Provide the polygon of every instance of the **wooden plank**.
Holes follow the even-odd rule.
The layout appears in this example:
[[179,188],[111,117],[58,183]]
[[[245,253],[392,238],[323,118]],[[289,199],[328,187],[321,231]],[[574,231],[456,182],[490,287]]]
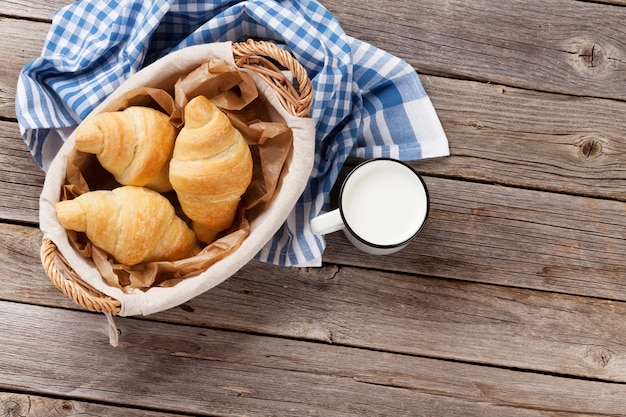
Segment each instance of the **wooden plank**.
[[0,56],[0,118],[15,118],[15,101],[16,87],[19,73],[24,66],[40,54],[48,30],[49,24],[0,17],[0,48],[3,52]]
[[[51,296],[52,300],[44,303],[55,305],[63,305],[59,302],[64,301],[59,291],[53,286],[45,275],[39,256],[41,244],[41,233],[37,228],[5,224],[1,225],[0,232],[0,251],[3,261],[0,265],[0,281],[4,283],[12,282],[18,285],[11,285],[13,291],[7,292],[3,291],[0,299],[17,300],[35,303]],[[65,306],[72,306],[68,302]]]
[[20,137],[18,126],[15,122],[0,121],[0,219],[34,223],[38,223],[39,198],[45,177],[45,174],[34,161],[26,145]]
[[107,345],[103,328],[105,321],[101,315],[0,302],[0,330],[13,336],[4,340],[0,366],[5,371],[1,384],[3,390],[33,390],[44,395],[64,396],[69,394],[84,401],[105,401],[111,404],[199,415],[260,415],[293,416],[331,415],[336,416],[444,415],[482,416],[486,415],[539,416],[557,412],[561,415],[592,413],[596,415],[624,415],[623,399],[626,394],[625,385],[567,378],[328,345],[129,319],[122,322],[120,345],[116,348]]
[[357,0],[321,1],[336,16],[347,34],[363,40],[404,59],[422,73],[470,79],[536,90],[556,92],[573,95],[626,99],[626,30],[623,23],[626,19],[626,8],[609,5],[567,0],[554,0],[549,2],[509,0],[495,2],[488,0],[468,2],[461,0],[446,1],[434,0],[420,1],[418,5],[412,0],[384,0],[365,2]]
[[398,271],[494,284],[584,295],[625,301],[624,270],[623,260],[626,253],[626,226],[623,221],[626,203],[483,184],[428,177],[426,181],[431,198],[431,210],[426,226],[414,242],[396,254],[379,257],[366,256],[350,245],[340,232],[326,236],[329,243],[324,256],[326,262]]
[[72,0],[50,0],[37,2],[21,0],[0,0],[0,15],[16,18],[22,18],[32,20],[39,20],[51,22],[54,12],[60,8],[72,3]]
[[626,151],[626,102],[543,93],[490,84],[456,80],[424,75],[422,81],[436,109],[449,140],[451,156],[419,162],[415,165],[421,172],[441,176],[453,177],[591,196],[626,200],[626,169],[622,158]]
[[[626,303],[519,289],[344,267],[329,266],[319,269],[283,268],[252,262],[223,284],[179,307],[149,317],[149,319],[202,327],[229,329],[380,350],[553,373],[622,382],[626,382],[626,320]],[[36,255],[39,248],[39,232],[33,228],[5,225],[0,233],[0,257],[5,260],[0,266],[0,299],[43,305],[77,309],[76,305],[54,288],[44,275]],[[120,325],[128,320],[119,318]]]
[[262,333],[407,354],[508,367],[623,382],[626,378],[625,322],[626,303],[533,291],[352,268],[325,267],[321,269],[293,270],[252,263],[223,284],[177,308],[151,318],[189,324]]
[[180,416],[180,414],[163,413],[146,410],[118,407],[96,404],[68,399],[58,399],[34,395],[4,392],[0,392],[0,412],[2,416],[11,417],[34,417],[49,416],[68,417],[91,416],[122,417],[171,417]]

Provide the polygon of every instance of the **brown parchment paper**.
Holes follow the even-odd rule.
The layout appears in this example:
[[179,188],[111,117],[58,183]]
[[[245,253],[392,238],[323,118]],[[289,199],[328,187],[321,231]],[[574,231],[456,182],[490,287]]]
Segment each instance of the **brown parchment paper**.
[[[234,222],[229,229],[221,233],[215,241],[205,246],[200,246],[196,255],[179,261],[142,263],[131,267],[118,263],[107,253],[91,244],[84,233],[68,231],[68,237],[72,245],[81,255],[91,259],[107,284],[119,288],[128,293],[136,289],[146,290],[154,286],[171,287],[187,277],[198,274],[236,250],[250,232],[249,219],[268,202],[272,199],[285,161],[292,147],[293,135],[291,129],[284,123],[272,122],[267,109],[267,105],[259,94],[253,80],[244,72],[220,59],[211,59],[189,73],[181,77],[169,91],[174,91],[174,97],[164,89],[144,87],[133,89],[112,102],[109,111],[121,110],[131,106],[143,106],[155,108],[169,115],[171,124],[180,129],[184,124],[184,108],[188,101],[199,95],[205,95],[226,113],[233,124],[242,134],[249,145],[253,158],[253,173],[252,182],[243,196]],[[88,191],[100,189],[111,189],[120,186],[100,164],[95,156],[73,150],[68,157],[65,183],[61,191],[61,200],[71,199]],[[174,192],[163,193],[172,203],[180,217],[189,222],[182,211]]]

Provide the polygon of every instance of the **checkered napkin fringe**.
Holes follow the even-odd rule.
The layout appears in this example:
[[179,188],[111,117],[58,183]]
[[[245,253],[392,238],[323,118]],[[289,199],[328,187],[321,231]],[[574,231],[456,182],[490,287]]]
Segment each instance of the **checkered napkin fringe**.
[[448,155],[448,143],[435,112],[414,69],[405,62],[373,46],[346,35],[333,15],[314,0],[275,1],[269,0],[234,1],[168,0],[83,0],[59,10],[55,15],[41,55],[23,68],[18,81],[16,108],[22,136],[37,163],[45,170],[64,141],[78,124],[126,79],[142,67],[173,51],[196,44],[225,41],[244,41],[249,38],[271,40],[289,50],[307,70],[315,89],[311,115],[316,124],[316,151],[315,164],[308,186],[284,225],[257,256],[258,260],[280,265],[303,266],[319,266],[325,245],[325,239],[310,232],[309,221],[327,207],[329,193],[347,156],[364,158],[387,157],[409,160]]

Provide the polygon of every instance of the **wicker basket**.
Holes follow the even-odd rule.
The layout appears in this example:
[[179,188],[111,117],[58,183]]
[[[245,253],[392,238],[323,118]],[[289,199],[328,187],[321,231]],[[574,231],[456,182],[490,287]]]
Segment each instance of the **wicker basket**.
[[[280,102],[287,112],[296,117],[308,117],[311,105],[313,93],[312,84],[305,70],[297,60],[289,53],[279,48],[271,42],[249,40],[245,42],[232,44],[233,56],[238,67],[250,70],[257,74],[276,92]],[[46,274],[54,285],[65,295],[84,308],[91,311],[116,315],[120,312],[122,305],[121,301],[105,294],[88,284],[76,273],[51,239],[43,238],[40,256]],[[290,71],[294,77],[293,82],[288,78],[274,62]]]

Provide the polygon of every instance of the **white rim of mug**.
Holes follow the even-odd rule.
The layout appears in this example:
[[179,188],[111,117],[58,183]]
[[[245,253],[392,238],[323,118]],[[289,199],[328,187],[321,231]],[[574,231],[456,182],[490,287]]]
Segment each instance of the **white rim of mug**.
[[[407,244],[417,236],[421,232],[425,225],[429,215],[430,205],[430,198],[428,189],[421,175],[413,168],[405,162],[397,159],[385,157],[380,157],[363,161],[351,170],[343,182],[340,190],[338,207],[344,224],[352,236],[364,244],[374,248],[383,249],[390,249],[402,246]],[[389,161],[400,164],[409,169],[418,179],[420,181],[425,192],[426,200],[426,210],[423,222],[422,223],[415,233],[405,240],[395,244],[385,245],[373,243],[363,238],[350,227],[344,214],[342,201],[344,189],[350,178],[358,169],[365,165],[377,161]]]

